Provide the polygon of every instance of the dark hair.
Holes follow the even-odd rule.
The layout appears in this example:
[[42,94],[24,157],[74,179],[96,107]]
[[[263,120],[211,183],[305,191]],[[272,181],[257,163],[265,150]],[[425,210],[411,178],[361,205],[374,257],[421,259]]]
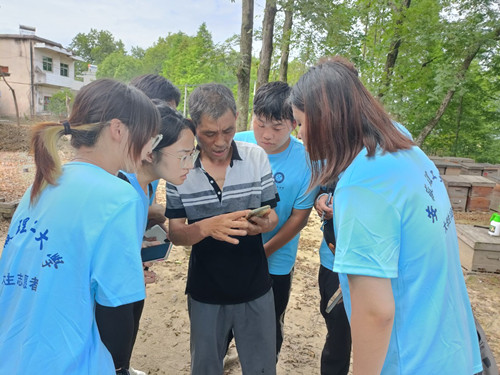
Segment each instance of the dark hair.
[[150,100],[138,89],[110,79],[101,79],[90,83],[82,88],[76,96],[69,120],[63,123],[47,122],[37,124],[32,128],[31,146],[34,156],[36,167],[35,179],[31,191],[31,203],[33,203],[47,184],[55,185],[61,173],[61,161],[57,151],[57,141],[63,134],[71,134],[71,145],[77,149],[83,146],[90,147],[94,146],[102,130],[114,119],[119,119],[129,130],[129,153],[135,159],[139,158],[143,148],[153,135],[157,134],[160,120],[158,112]]
[[195,135],[195,127],[192,121],[183,117],[181,113],[170,107],[160,100],[154,99],[153,102],[158,110],[161,118],[160,133],[163,137],[159,144],[155,147],[153,151],[158,151],[175,143],[179,138],[182,131],[186,129],[191,130]]
[[135,87],[142,91],[151,99],[158,99],[163,101],[168,102],[174,101],[176,107],[179,105],[181,94],[179,89],[175,86],[167,79],[162,76],[153,74],[146,74],[141,76],[136,77],[132,80],[130,84]]
[[287,83],[277,81],[275,82],[270,82],[263,85],[258,88],[254,97],[253,106],[253,111],[255,115],[264,117],[269,120],[281,120],[283,119],[293,121],[294,119],[291,105],[288,99],[291,89]]
[[311,186],[318,185],[330,185],[335,182],[339,174],[347,168],[364,146],[367,150],[368,157],[374,156],[378,146],[385,152],[395,152],[402,149],[408,149],[415,144],[397,129],[384,109],[372,96],[357,77],[357,71],[350,62],[341,57],[336,56],[322,60],[303,75],[292,89],[290,99],[293,106],[304,113],[307,124],[305,137],[306,145],[310,156],[312,172]]
[[207,116],[213,120],[217,120],[229,110],[236,116],[236,104],[233,94],[229,88],[221,84],[213,83],[198,86],[189,97],[189,109],[190,115],[196,127],[200,124],[203,115]]

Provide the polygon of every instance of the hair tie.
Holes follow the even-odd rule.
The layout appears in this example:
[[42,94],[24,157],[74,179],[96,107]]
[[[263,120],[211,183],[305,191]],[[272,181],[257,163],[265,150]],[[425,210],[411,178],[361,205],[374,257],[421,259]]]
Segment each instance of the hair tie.
[[64,134],[66,135],[70,135],[71,133],[70,123],[68,121],[64,121],[62,124],[64,127]]

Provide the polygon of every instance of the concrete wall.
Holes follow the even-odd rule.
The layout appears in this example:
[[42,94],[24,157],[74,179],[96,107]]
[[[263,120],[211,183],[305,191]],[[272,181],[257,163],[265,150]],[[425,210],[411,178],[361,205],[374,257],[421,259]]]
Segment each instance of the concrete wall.
[[[29,41],[17,39],[0,39],[0,64],[9,68],[10,75],[6,80],[14,90],[16,95],[20,114],[22,116],[30,116],[30,95],[31,91],[30,80],[30,54]],[[3,80],[0,80],[0,116],[15,116],[15,108],[12,94],[10,90]]]
[[[34,104],[35,114],[44,114],[44,97],[51,96],[64,87],[76,92],[85,84],[74,79],[74,58],[67,55],[67,51],[59,47],[32,40],[33,50],[34,80],[33,84],[34,92]],[[10,75],[6,80],[15,91],[21,117],[29,117],[31,112],[31,86],[30,39],[0,38],[0,65],[8,66]],[[14,117],[16,112],[12,94],[5,82],[0,79],[0,116]],[[52,58],[52,71],[43,70],[43,57]],[[68,77],[61,75],[61,64],[68,64]]]

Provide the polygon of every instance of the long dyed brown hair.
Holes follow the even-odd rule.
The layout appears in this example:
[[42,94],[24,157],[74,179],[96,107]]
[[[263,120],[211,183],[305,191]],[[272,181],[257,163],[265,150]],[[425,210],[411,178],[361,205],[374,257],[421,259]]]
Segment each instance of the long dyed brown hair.
[[303,75],[292,89],[290,100],[292,105],[304,113],[307,125],[305,132],[305,144],[310,156],[312,173],[311,186],[320,185],[331,185],[336,181],[339,174],[346,169],[361,150],[365,146],[369,157],[374,155],[378,146],[385,152],[394,152],[412,147],[414,143],[399,131],[378,101],[371,95],[358,78],[357,71],[349,61],[339,56],[322,59],[316,66],[312,67]]
[[[129,154],[135,161],[140,157],[142,149],[152,136],[158,133],[160,118],[157,110],[151,101],[138,89],[110,79],[101,79],[84,86],[79,92],[76,97],[69,120],[71,139],[71,145],[77,149],[83,146],[90,147],[95,145],[103,128],[108,125],[110,120],[117,119],[127,126],[129,133]],[[44,122],[36,125],[32,128],[31,141],[31,149],[34,155],[36,167],[35,179],[31,191],[30,202],[34,204],[42,191],[48,184],[55,185],[61,173],[61,162],[57,149],[57,142],[64,133],[64,124],[55,122]]]

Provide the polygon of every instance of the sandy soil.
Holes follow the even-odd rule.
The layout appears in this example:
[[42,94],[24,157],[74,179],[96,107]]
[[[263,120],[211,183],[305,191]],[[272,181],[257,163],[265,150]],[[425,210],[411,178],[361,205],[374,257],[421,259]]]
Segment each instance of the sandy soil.
[[[153,268],[160,280],[146,289],[148,294],[132,361],[132,367],[145,371],[149,374],[164,374],[173,375],[189,373],[189,323],[184,292],[190,248],[174,247],[168,260],[155,264]],[[292,291],[285,322],[285,337],[280,360],[278,364],[278,374],[319,374],[320,355],[326,332],[323,319],[319,312],[319,297],[317,279],[319,264],[318,250],[321,237],[318,218],[312,214],[308,225],[302,232]],[[34,171],[32,157],[27,153],[25,125],[20,129],[9,124],[0,122],[0,196],[9,201],[19,199],[32,180]],[[471,302],[476,316],[484,328],[496,358],[500,359],[500,278],[499,274],[466,273],[466,281]],[[489,213],[457,213],[455,215],[456,222],[483,225],[488,223]],[[0,244],[4,243],[10,221],[0,218]],[[226,369],[225,374],[241,374],[237,362]],[[159,200],[164,202],[164,184],[160,184]],[[62,156],[67,159],[68,153],[63,151]]]

